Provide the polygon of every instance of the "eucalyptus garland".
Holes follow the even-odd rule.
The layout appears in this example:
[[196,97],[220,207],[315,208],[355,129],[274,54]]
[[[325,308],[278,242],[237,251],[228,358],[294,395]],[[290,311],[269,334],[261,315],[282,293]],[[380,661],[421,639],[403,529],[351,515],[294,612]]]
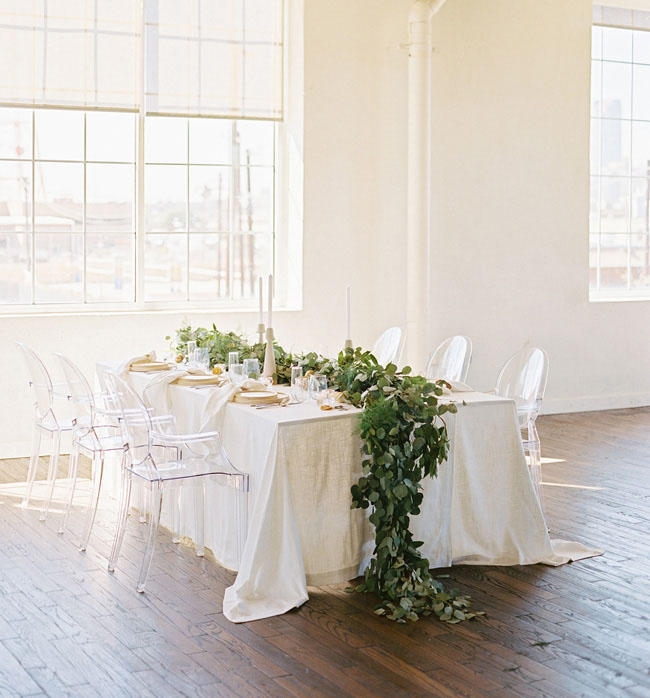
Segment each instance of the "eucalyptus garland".
[[[302,365],[304,370],[325,374],[331,386],[340,391],[349,402],[364,409],[359,427],[362,440],[363,475],[351,489],[353,508],[372,509],[369,518],[375,529],[375,549],[362,583],[347,590],[374,593],[380,600],[374,612],[399,622],[413,621],[432,614],[449,623],[456,623],[483,614],[469,610],[470,600],[456,589],[446,591],[442,582],[431,574],[428,560],[418,551],[423,542],[414,540],[409,527],[410,517],[419,514],[423,496],[421,482],[425,476],[437,477],[438,467],[448,456],[449,441],[443,414],[457,412],[456,404],[438,402],[438,398],[443,392],[444,381],[430,382],[419,376],[411,376],[409,366],[399,370],[394,363],[382,367],[371,353],[360,348],[343,350],[335,361],[313,353],[289,354],[276,344],[274,349],[278,383],[290,383],[291,365]],[[240,358],[255,357],[263,361],[265,344],[250,345],[240,334],[219,332],[214,325],[212,329],[184,327],[176,332],[174,348],[179,353],[186,352],[187,342],[194,339],[199,347],[209,347],[212,364],[225,363],[229,351],[240,351]]]

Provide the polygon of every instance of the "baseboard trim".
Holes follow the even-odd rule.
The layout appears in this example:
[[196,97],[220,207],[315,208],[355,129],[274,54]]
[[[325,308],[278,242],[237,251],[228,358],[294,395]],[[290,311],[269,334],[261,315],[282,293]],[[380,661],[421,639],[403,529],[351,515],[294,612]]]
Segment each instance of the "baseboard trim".
[[584,396],[573,398],[550,398],[544,400],[542,414],[556,414],[595,411],[650,406],[650,393],[637,393],[633,394]]

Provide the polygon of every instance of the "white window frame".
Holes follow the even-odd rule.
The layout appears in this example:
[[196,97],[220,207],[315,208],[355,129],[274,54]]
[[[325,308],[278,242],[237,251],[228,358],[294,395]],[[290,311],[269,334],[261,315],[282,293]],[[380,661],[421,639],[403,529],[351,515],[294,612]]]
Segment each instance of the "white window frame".
[[[285,0],[284,27],[285,40],[283,94],[285,107],[282,120],[274,122],[274,187],[271,271],[274,275],[274,301],[278,310],[302,310],[302,217],[303,175],[302,162],[303,20],[303,0]],[[43,107],[78,111],[124,112],[137,114],[136,151],[135,167],[136,177],[135,206],[135,258],[133,268],[135,301],[119,301],[71,303],[35,303],[32,290],[32,304],[0,304],[0,317],[40,316],[97,315],[113,314],[119,315],[159,313],[165,314],[218,312],[223,314],[257,310],[258,302],[255,294],[249,299],[182,300],[144,300],[145,203],[144,198],[145,156],[145,120],[144,79],[141,79],[140,109],[71,107]],[[42,107],[22,104],[3,104],[4,107],[38,109]],[[140,43],[140,68],[144,71],[144,42]],[[188,115],[184,118],[212,118]],[[240,117],[232,120],[248,120]],[[84,268],[86,262],[84,249]]]

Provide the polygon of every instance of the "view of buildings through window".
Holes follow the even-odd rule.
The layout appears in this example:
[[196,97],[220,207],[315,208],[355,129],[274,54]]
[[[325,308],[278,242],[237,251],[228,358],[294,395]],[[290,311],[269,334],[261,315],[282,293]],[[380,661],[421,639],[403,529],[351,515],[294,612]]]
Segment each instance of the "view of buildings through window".
[[621,11],[630,17],[621,16],[632,24],[638,19],[640,26],[648,22],[647,28],[594,25],[592,32],[591,151],[590,156],[591,185],[590,194],[590,294],[592,298],[641,297],[650,296],[650,37],[650,13]]
[[138,248],[137,223],[137,167],[145,167],[143,243],[141,247],[144,300],[196,300],[253,298],[256,277],[269,272],[272,264],[274,224],[274,126],[273,122],[173,117],[147,117],[145,127],[145,163],[136,162],[137,116],[129,113],[23,108],[0,110],[0,304],[132,302],[136,296]]

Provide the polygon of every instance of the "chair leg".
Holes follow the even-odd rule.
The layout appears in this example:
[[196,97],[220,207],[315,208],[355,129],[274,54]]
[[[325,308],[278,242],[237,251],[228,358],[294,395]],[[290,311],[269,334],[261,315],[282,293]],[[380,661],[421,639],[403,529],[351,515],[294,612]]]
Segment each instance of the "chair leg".
[[[93,479],[92,491],[87,513],[85,528],[79,548],[81,552],[85,551],[90,537],[96,514],[101,487],[104,467],[104,452],[100,452],[99,463],[99,470]],[[92,459],[95,463],[96,458]]]
[[31,497],[34,482],[39,462],[42,433],[41,429],[35,427],[33,436],[32,449],[27,477],[27,489],[21,505],[24,509],[29,505],[29,501]]
[[153,482],[151,485],[151,505],[149,525],[145,550],[138,581],[137,590],[139,593],[143,593],[151,564],[155,545],[159,522],[161,513],[163,488],[161,482]]
[[122,466],[122,479],[119,512],[116,531],[115,532],[113,544],[108,564],[108,571],[114,572],[121,548],[128,518],[132,484],[131,474]]
[[180,543],[181,538],[180,533],[180,527],[182,507],[182,497],[183,495],[182,480],[176,489],[172,490],[171,496],[172,500],[171,505],[171,520],[172,542],[176,544]]
[[202,478],[200,484],[195,485],[194,490],[195,531],[195,554],[199,557],[203,557],[205,552],[204,543],[204,512],[205,490],[205,483]]
[[137,502],[136,506],[139,512],[139,523],[146,523],[147,519],[148,498],[146,490],[144,484],[140,484],[137,488]]
[[50,456],[48,471],[48,495],[41,510],[40,521],[45,521],[50,508],[56,483],[60,445],[61,432],[58,430],[52,433],[52,448]]
[[73,442],[72,450],[70,455],[70,459],[68,472],[69,488],[69,495],[64,515],[58,531],[59,534],[63,534],[66,528],[72,506],[77,480],[79,453],[79,449],[76,443]]

